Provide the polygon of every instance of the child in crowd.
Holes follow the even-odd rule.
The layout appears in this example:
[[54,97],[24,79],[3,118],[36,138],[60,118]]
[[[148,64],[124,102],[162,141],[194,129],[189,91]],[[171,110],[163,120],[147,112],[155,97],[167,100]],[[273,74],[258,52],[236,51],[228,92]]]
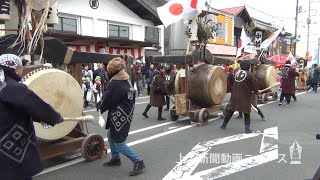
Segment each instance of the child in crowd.
[[98,101],[99,102],[102,96],[102,90],[101,81],[101,77],[99,76],[98,75],[95,79],[95,84],[93,86],[93,91],[95,99],[95,103],[96,105]]
[[90,77],[85,77],[84,85],[85,85],[84,97],[85,99],[84,104],[84,108],[89,108],[89,102],[91,101],[92,91],[92,83]]

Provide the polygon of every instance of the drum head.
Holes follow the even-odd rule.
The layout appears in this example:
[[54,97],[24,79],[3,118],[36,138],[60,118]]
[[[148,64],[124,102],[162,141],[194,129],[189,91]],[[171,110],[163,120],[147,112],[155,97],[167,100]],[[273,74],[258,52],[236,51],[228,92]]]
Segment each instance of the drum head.
[[[268,87],[272,86],[277,83],[276,75],[276,71],[274,67],[273,66],[269,66],[267,69],[266,75],[267,81],[267,83]],[[276,91],[276,87],[274,87],[270,89],[272,90],[270,91],[274,92]]]
[[[83,93],[81,88],[77,81],[73,77],[67,73],[56,69],[51,69],[43,68],[32,71],[23,78],[23,83],[25,84],[41,98],[50,105],[64,117],[78,117],[82,115],[83,105]],[[66,122],[63,122],[54,126],[55,127],[48,126],[44,126],[39,123],[34,123],[37,139],[44,141],[56,140],[65,136],[71,132],[76,126],[78,122],[74,121],[70,121]]]
[[210,92],[209,93],[211,96],[212,101],[216,104],[222,104],[223,101],[227,91],[227,78],[224,71],[221,67],[215,66],[214,65],[210,71],[209,77],[210,75],[210,89],[209,87]]

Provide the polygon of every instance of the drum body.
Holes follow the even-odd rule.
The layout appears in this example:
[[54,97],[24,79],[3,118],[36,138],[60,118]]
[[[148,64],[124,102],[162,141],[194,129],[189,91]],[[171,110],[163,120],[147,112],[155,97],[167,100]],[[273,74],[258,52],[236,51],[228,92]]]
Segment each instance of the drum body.
[[[209,107],[220,104],[222,103],[227,91],[227,78],[224,71],[221,67],[205,64],[201,64],[203,65],[198,65],[194,66],[193,70],[188,72],[188,98],[194,102],[198,105],[202,107]],[[176,80],[175,88],[177,93],[181,93],[182,84],[182,80],[180,76],[180,72],[177,73]]]
[[[277,83],[276,71],[274,67],[269,65],[263,64],[259,64],[261,65],[256,66],[255,73],[255,75],[257,79],[258,85],[258,89],[261,90],[262,90],[274,85],[276,83]],[[265,92],[274,92],[276,91],[276,87],[272,88],[268,91]]]
[[[64,117],[78,117],[82,116],[83,104],[83,95],[81,87],[78,83],[72,76],[67,73],[60,70],[55,69],[43,68],[33,70],[24,76],[22,82],[28,86],[28,88],[35,92],[42,99],[49,104]],[[36,136],[40,141],[50,141],[60,139],[64,137],[70,133],[74,129],[78,123],[77,121],[70,121],[66,122],[63,122],[52,127],[50,126],[35,122],[34,124],[35,128]]]

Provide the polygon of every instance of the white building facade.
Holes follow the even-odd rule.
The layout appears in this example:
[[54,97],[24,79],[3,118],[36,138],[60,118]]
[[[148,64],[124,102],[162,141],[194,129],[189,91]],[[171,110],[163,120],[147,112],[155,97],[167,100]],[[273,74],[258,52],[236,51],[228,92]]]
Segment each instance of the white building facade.
[[[162,24],[154,10],[146,8],[145,4],[140,4],[144,2],[133,0],[58,0],[58,8],[59,24],[48,25],[46,35],[55,37],[59,39],[67,45],[74,48],[79,51],[92,52],[101,52],[101,48],[105,49],[105,53],[116,54],[127,54],[131,55],[136,59],[140,59],[144,61],[146,56],[146,51],[150,50],[163,55],[163,49],[158,47],[163,47],[164,41]],[[8,21],[6,24],[6,28],[17,28],[17,22]],[[12,6],[11,14],[12,18],[17,20],[17,11],[16,7]]]

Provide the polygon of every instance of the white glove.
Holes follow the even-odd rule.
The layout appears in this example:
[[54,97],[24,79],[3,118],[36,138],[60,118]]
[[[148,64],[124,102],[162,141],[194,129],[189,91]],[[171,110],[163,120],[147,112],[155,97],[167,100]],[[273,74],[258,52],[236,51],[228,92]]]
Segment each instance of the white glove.
[[100,116],[99,119],[99,124],[102,128],[103,127],[107,124],[106,123],[102,116]]

